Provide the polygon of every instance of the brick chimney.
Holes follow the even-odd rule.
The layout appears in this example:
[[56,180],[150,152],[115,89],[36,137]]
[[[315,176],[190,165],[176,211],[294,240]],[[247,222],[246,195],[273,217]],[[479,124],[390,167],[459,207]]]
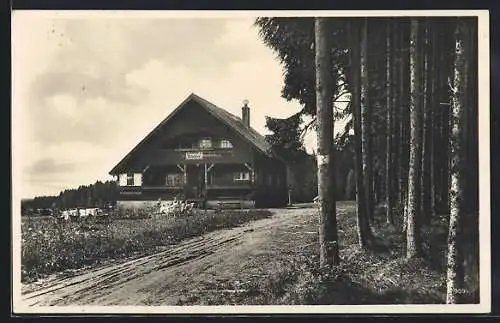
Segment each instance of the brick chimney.
[[250,109],[248,106],[249,101],[245,99],[243,102],[242,113],[242,120],[244,124],[246,127],[250,127]]

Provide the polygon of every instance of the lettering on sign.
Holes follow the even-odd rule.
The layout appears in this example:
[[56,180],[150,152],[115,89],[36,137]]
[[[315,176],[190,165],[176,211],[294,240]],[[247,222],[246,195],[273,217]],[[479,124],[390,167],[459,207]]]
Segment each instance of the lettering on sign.
[[186,160],[199,160],[203,159],[203,152],[186,152],[186,157],[185,155]]
[[222,156],[221,154],[217,153],[208,153],[204,154],[204,157],[207,158],[221,158]]
[[143,193],[139,191],[122,191],[121,190],[120,195],[140,195]]

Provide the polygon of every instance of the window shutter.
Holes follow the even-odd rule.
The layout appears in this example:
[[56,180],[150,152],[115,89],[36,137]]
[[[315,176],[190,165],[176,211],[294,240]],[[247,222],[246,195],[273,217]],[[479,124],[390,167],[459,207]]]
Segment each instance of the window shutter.
[[127,184],[127,174],[119,174],[118,177],[118,182],[119,186],[126,186]]
[[134,176],[134,186],[142,186],[142,174],[140,173],[135,173]]

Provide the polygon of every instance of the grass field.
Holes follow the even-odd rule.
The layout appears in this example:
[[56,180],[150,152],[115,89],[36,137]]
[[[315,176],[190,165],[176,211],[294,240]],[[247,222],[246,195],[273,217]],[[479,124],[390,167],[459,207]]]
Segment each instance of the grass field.
[[[401,229],[401,222],[393,226],[385,223],[383,207],[378,210],[372,227],[375,239],[369,250],[363,251],[358,248],[354,202],[338,202],[337,209],[341,264],[329,272],[318,269],[318,221],[317,212],[313,207],[295,210],[295,220],[280,220],[260,229],[260,238],[242,235],[239,243],[245,242],[253,252],[243,253],[239,261],[233,251],[221,251],[222,257],[234,258],[226,264],[196,283],[192,281],[176,288],[182,291],[183,298],[176,305],[288,305],[313,304],[444,304],[446,292],[446,255],[448,222],[445,215],[435,216],[430,224],[422,229],[423,258],[409,260],[405,259],[405,235]],[[127,258],[152,253],[183,239],[219,229],[233,227],[248,221],[269,217],[271,212],[255,210],[249,212],[229,211],[219,214],[210,213],[178,218],[113,220],[110,224],[90,222],[56,224],[50,219],[23,222],[23,281],[31,281],[50,273],[79,268],[113,259],[123,260]],[[472,220],[466,226],[467,243],[465,247],[465,284],[461,303],[477,303],[479,299],[478,223],[477,216],[467,217]],[[160,301],[164,295],[151,296],[153,301]],[[279,210],[273,210],[281,214],[291,214]]]
[[[401,231],[400,226],[392,226],[387,224],[382,214],[377,217],[373,226],[375,242],[369,251],[361,251],[358,246],[355,215],[353,208],[349,215],[342,217],[339,223],[339,230],[342,264],[330,272],[321,272],[318,268],[318,243],[313,243],[303,250],[300,258],[290,259],[288,264],[279,267],[271,278],[256,287],[259,291],[256,303],[277,304],[436,304],[445,303],[446,291],[446,247],[448,224],[444,216],[435,217],[430,226],[424,227],[422,237],[424,242],[422,258],[406,260],[405,255],[405,236]],[[477,303],[479,299],[479,271],[477,226],[472,225],[467,233],[471,242],[465,246],[466,251],[465,268],[466,282],[461,301],[465,303]]]
[[34,218],[23,218],[22,223],[21,258],[22,282],[31,282],[49,274],[77,269],[114,259],[121,259],[153,253],[161,248],[178,242],[184,239],[200,235],[218,229],[234,227],[246,222],[271,216],[271,212],[263,210],[225,210],[219,213],[199,211],[190,216],[174,217],[127,219],[112,219],[108,221],[101,221],[97,218],[90,217],[79,222],[59,221],[52,217]]
[[[401,223],[394,226],[386,224],[382,208],[372,224],[375,242],[369,251],[361,251],[358,246],[354,203],[338,213],[341,265],[326,273],[318,269],[318,236],[310,233],[318,227],[317,218],[312,216],[303,230],[296,232],[292,242],[289,235],[277,234],[271,238],[281,250],[267,259],[263,259],[254,266],[268,266],[272,268],[265,277],[237,285],[231,284],[212,287],[217,290],[230,289],[238,291],[233,293],[219,294],[214,293],[208,296],[189,295],[193,301],[183,302],[178,305],[191,305],[195,304],[218,305],[250,304],[257,305],[310,305],[385,304],[444,304],[446,295],[446,246],[448,224],[445,216],[436,216],[430,225],[423,228],[422,236],[424,254],[422,258],[407,260],[405,256],[405,236],[401,230]],[[470,223],[467,233],[469,242],[465,247],[466,251],[465,268],[466,282],[461,301],[463,303],[479,303],[479,272],[477,223]]]

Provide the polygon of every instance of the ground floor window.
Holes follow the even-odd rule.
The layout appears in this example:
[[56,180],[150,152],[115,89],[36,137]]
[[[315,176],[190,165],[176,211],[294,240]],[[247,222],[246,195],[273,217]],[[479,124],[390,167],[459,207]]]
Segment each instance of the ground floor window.
[[183,182],[183,174],[177,173],[166,174],[166,186],[173,187],[175,187],[182,186]]
[[235,172],[233,177],[234,181],[249,181],[250,179],[250,173],[248,172]]

